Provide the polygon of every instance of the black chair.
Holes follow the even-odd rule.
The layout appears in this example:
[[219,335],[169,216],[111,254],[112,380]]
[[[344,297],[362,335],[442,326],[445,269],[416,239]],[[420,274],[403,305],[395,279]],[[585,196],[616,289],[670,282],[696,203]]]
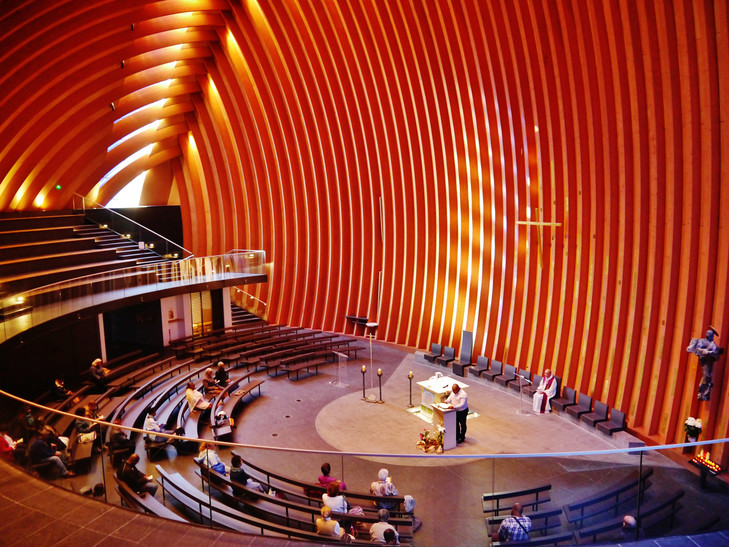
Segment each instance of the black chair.
[[442,348],[441,344],[437,344],[433,343],[431,346],[431,352],[424,354],[425,360],[431,362],[435,362],[436,358],[441,356],[442,352]]
[[597,430],[605,433],[611,435],[615,432],[621,431],[625,429],[625,413],[614,408],[610,409],[610,419],[607,421],[599,423],[596,426]]
[[507,387],[509,383],[516,379],[516,368],[511,365],[505,364],[503,374],[495,377],[494,381],[500,385]]
[[530,376],[530,372],[522,369],[518,369],[518,372],[514,381],[509,382],[508,386],[517,392],[531,385]]
[[445,347],[444,352],[442,356],[436,358],[435,362],[440,365],[447,367],[449,363],[455,360],[455,349],[451,347]]
[[[575,390],[569,387],[565,386],[562,391],[562,396],[560,397],[555,396],[551,401],[552,408],[556,410],[563,411],[567,408],[571,406],[576,405],[576,394]],[[558,386],[557,394],[559,394],[559,388]]]
[[478,378],[482,378],[482,373],[489,370],[489,359],[483,356],[478,356],[476,364],[472,366],[467,368],[467,374],[470,378],[472,376]]
[[569,415],[579,420],[582,415],[591,412],[592,406],[592,398],[580,392],[579,394],[576,405],[570,406],[565,409],[565,412]]
[[495,377],[503,373],[503,363],[495,360],[491,360],[491,364],[489,370],[481,373],[482,378],[484,378],[493,382]]
[[537,391],[538,387],[542,380],[542,376],[538,374],[534,374],[532,377],[532,384],[523,386],[523,394],[528,396],[532,396]]
[[593,412],[583,414],[580,418],[581,421],[584,422],[593,427],[597,424],[608,420],[608,406],[604,403],[600,401],[595,401],[594,408]]

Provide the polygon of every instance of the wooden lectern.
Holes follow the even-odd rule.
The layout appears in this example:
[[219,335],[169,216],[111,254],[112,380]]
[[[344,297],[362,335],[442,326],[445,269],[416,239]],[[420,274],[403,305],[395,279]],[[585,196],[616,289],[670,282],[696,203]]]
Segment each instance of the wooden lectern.
[[441,403],[432,404],[433,413],[432,422],[433,427],[440,427],[444,429],[443,444],[443,449],[446,450],[451,449],[456,447],[456,432],[457,428],[456,421],[456,411],[452,409],[448,409],[442,408]]

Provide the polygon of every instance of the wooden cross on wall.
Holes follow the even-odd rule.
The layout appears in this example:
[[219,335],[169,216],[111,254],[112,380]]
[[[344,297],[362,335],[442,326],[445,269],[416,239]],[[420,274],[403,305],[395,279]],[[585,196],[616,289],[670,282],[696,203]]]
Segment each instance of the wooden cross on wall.
[[[517,225],[533,226],[540,227],[561,227],[563,223],[557,222],[544,222],[539,220],[539,211],[541,210],[542,194],[542,180],[540,176],[539,181],[538,195],[540,206],[534,209],[535,219],[534,221],[530,220],[525,220],[517,221]],[[539,267],[542,268],[543,264],[542,235],[542,231],[539,229],[538,236],[538,245]],[[550,166],[552,185],[554,185],[554,163],[550,161]]]

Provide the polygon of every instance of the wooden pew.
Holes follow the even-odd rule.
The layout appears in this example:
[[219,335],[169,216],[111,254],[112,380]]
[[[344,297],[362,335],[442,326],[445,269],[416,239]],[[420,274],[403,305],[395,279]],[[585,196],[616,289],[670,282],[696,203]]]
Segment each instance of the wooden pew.
[[[284,493],[289,499],[299,499],[310,504],[321,506],[321,495],[325,493],[327,489],[319,485],[301,481],[269,471],[249,461],[239,453],[232,450],[232,454],[241,456],[244,467],[266,478],[264,479],[255,479],[273,489]],[[348,490],[343,492],[349,503],[361,506],[365,512],[378,512],[376,503],[381,500],[397,504],[397,508],[389,510],[392,517],[398,518],[409,514],[404,509],[404,496],[389,496],[385,497],[373,495],[369,493],[361,493]],[[314,497],[308,496],[307,492],[313,493]],[[271,479],[276,480],[277,484],[272,484]],[[297,487],[302,490],[292,490]]]
[[493,547],[507,546],[512,547],[527,546],[548,545],[571,544],[574,542],[573,532],[560,532],[551,535],[543,536],[539,536],[535,538],[530,538],[530,540],[521,542],[503,542],[495,541],[490,544]]
[[116,489],[122,501],[128,506],[133,509],[167,519],[185,523],[189,523],[189,521],[175,513],[154,497],[148,494],[142,496],[138,494],[125,483],[118,478],[117,473],[113,473],[113,477],[117,484]]
[[[249,488],[245,485],[232,481],[229,476],[223,475],[196,462],[199,468],[196,473],[201,479],[204,488],[205,484],[219,492],[224,499],[235,506],[242,505],[250,513],[263,510],[261,505],[270,504],[283,509],[287,526],[296,525],[300,527],[306,525],[312,526],[315,531],[316,520],[320,515],[320,507],[285,499],[255,490]],[[413,527],[413,518],[409,515],[402,518],[391,518],[387,521],[397,530],[401,544],[412,541]],[[337,520],[340,524],[344,521],[351,521],[355,520],[368,526],[379,521],[377,514],[355,516],[345,513],[332,512],[332,519]],[[234,494],[236,490],[243,493]],[[296,515],[301,513],[301,517]]]
[[[214,525],[246,533],[259,533],[264,536],[267,532],[277,535],[282,535],[289,538],[306,540],[317,543],[340,543],[339,538],[319,535],[310,531],[278,524],[248,514],[227,506],[197,489],[178,473],[169,473],[157,464],[156,468],[160,477],[158,481],[162,487],[163,495],[168,494],[175,498],[191,512],[197,515],[201,521],[211,519]],[[373,545],[368,541],[354,540],[356,544],[363,543]]]
[[[515,491],[505,491],[482,495],[483,513],[490,513],[497,517],[501,511],[510,511],[513,504],[517,501],[521,503],[523,507],[532,507],[536,510],[539,510],[539,505],[545,504],[551,500],[548,494],[540,499],[540,494],[551,490],[551,484],[547,484],[542,486]],[[494,507],[487,507],[490,502]],[[508,503],[502,505],[504,501]]]
[[[681,505],[679,501],[684,495],[684,490],[679,490],[667,496],[661,496],[661,498],[642,507],[640,511],[640,518],[637,526],[643,529],[656,526],[666,520],[670,520],[670,528],[673,528],[676,513],[681,509]],[[618,516],[591,526],[577,530],[574,534],[579,543],[596,543],[598,535],[608,532],[619,532],[622,526],[623,516]]]
[[652,468],[647,468],[640,477],[637,471],[632,473],[622,481],[592,497],[585,500],[564,505],[563,508],[565,516],[568,522],[578,528],[583,526],[584,520],[603,515],[608,511],[612,511],[614,517],[618,517],[618,506],[637,497],[640,489],[646,490],[650,485],[649,479],[654,472]]
[[[258,395],[262,394],[260,388],[264,380],[258,379],[252,381],[251,376],[253,372],[247,372],[238,378],[232,379],[230,383],[216,398],[211,411],[211,427],[213,431],[213,436],[216,440],[233,432],[230,423],[219,427],[214,424],[215,416],[222,410],[229,418],[233,417],[238,407],[242,402],[245,396],[251,394],[254,389],[258,388]],[[247,379],[247,382],[241,386],[242,381]]]

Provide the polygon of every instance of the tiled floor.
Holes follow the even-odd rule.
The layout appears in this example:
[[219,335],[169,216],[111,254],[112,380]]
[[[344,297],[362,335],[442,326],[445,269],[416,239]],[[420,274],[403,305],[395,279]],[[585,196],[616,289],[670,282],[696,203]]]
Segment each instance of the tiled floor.
[[[570,452],[610,450],[628,443],[626,434],[611,439],[560,415],[537,416],[523,412],[531,406],[516,393],[482,381],[466,379],[471,411],[478,415],[468,421],[467,442],[441,457],[423,454],[415,446],[418,435],[427,424],[407,411],[410,395],[409,370],[414,374],[412,398],[417,405],[421,396],[416,383],[440,370],[417,362],[413,353],[391,345],[374,343],[372,363],[367,352],[342,367],[335,365],[323,368],[318,375],[295,381],[264,376],[262,395],[246,404],[239,417],[234,441],[242,444],[305,450],[299,453],[248,447],[239,448],[246,457],[264,467],[304,480],[314,480],[322,460],[330,461],[334,474],[346,480],[351,491],[367,491],[379,468],[386,465],[401,494],[412,494],[417,502],[415,513],[424,523],[413,539],[416,546],[459,545],[486,545],[488,541],[481,501],[483,492],[519,489],[552,483],[552,508],[583,498],[614,483],[641,465],[655,469],[648,499],[656,499],[679,487],[686,491],[674,532],[683,532],[708,513],[720,515],[722,528],[729,528],[729,499],[721,482],[708,492],[700,489],[695,473],[659,454],[635,455],[604,453],[570,456]],[[182,525],[117,509],[40,482],[31,485],[28,477],[9,472],[0,479],[0,501],[3,516],[0,537],[12,537],[10,544],[39,546],[47,544],[103,545],[153,542],[161,538],[179,545],[222,544],[281,545],[287,541],[252,537]],[[197,485],[190,456],[178,456],[170,446],[167,457],[155,463],[180,472]],[[55,482],[76,489],[101,481],[101,467],[96,463],[87,475]],[[379,381],[369,370],[382,368],[382,404],[363,401],[361,365],[369,369],[364,376],[366,394],[379,399]],[[510,455],[541,452],[555,454],[549,457],[517,458]],[[109,502],[119,502],[108,476]],[[677,540],[664,538],[646,544],[674,545]],[[713,540],[692,538],[693,544],[714,545]],[[225,461],[231,456],[226,446],[218,450]],[[321,454],[328,450],[353,455]],[[147,464],[151,473],[155,465]]]

